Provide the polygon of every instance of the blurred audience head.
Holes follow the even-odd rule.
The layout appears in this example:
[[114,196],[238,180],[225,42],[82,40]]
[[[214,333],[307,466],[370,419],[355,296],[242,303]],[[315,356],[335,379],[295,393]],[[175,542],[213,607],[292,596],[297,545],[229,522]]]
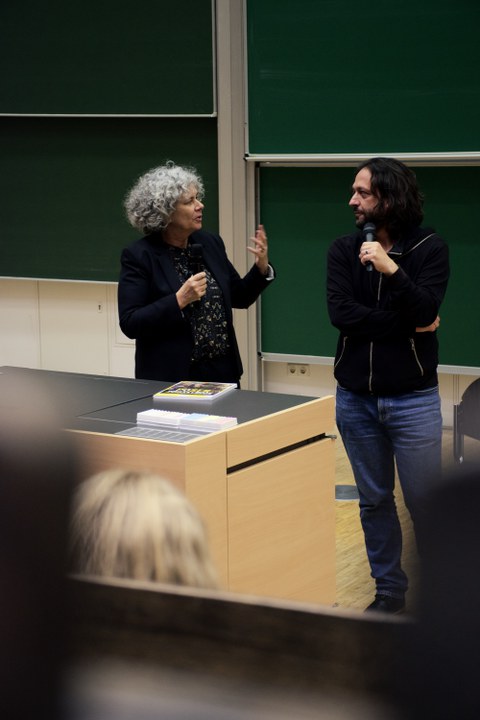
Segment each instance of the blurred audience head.
[[89,478],[78,487],[75,495],[71,523],[71,548],[74,571],[83,574],[127,578],[212,589],[217,587],[217,579],[210,555],[206,530],[202,518],[183,493],[167,480],[155,474],[112,469]]
[[78,471],[78,459],[71,435],[61,430],[61,421],[55,410],[54,401],[43,386],[24,378],[20,383],[9,377],[0,384],[0,573],[2,586],[0,609],[0,717],[10,719],[47,718],[51,720],[57,717],[62,667],[66,651],[67,610],[65,576],[67,566],[68,522],[70,503]]
[[417,611],[417,620],[407,644],[405,656],[401,657],[399,671],[399,695],[406,708],[405,716],[414,720],[429,717],[441,720],[456,718],[468,720],[480,717],[480,696],[478,692],[478,669],[480,665],[480,575],[479,568],[480,546],[480,464],[466,464],[449,469],[443,480],[430,496],[428,517],[424,531],[424,554],[422,558],[420,587]]

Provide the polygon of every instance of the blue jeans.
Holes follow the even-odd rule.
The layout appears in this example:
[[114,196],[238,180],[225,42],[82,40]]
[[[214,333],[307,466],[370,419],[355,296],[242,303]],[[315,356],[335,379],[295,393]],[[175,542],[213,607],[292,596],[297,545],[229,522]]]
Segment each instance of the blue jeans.
[[356,394],[338,386],[336,397],[336,421],[352,468],[360,499],[360,515],[372,577],[376,580],[376,592],[402,599],[408,587],[408,579],[401,566],[402,534],[394,497],[395,463],[405,502],[413,521],[418,549],[421,555],[421,528],[425,511],[429,486],[440,479],[441,463],[442,418],[438,387],[391,397],[380,397]]

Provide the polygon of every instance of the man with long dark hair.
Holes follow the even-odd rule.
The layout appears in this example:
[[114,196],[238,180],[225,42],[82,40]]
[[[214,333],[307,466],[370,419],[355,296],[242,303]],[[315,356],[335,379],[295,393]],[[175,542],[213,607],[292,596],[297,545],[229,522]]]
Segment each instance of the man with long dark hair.
[[[394,158],[372,158],[357,168],[349,204],[354,213],[358,232],[336,239],[328,253],[327,300],[331,322],[340,332],[335,360],[337,424],[351,464],[359,494],[361,519],[372,576],[376,584],[376,598],[367,609],[395,613],[404,611],[408,579],[401,565],[402,535],[394,497],[395,463],[405,502],[417,531],[425,506],[425,495],[431,482],[440,475],[442,421],[437,378],[439,309],[446,291],[449,274],[448,248],[432,228],[421,228],[423,199],[412,170]],[[421,538],[416,531],[417,545],[421,553]]]

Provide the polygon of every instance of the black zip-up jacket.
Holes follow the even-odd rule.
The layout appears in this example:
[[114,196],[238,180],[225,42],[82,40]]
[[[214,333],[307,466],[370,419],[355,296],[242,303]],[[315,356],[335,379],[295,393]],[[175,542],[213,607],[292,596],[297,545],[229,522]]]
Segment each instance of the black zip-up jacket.
[[336,239],[329,249],[327,268],[327,303],[331,322],[340,332],[335,359],[335,377],[341,386],[354,392],[384,396],[401,394],[432,387],[437,384],[438,344],[436,332],[415,332],[416,327],[429,326],[436,318],[446,291],[449,275],[448,246],[431,228],[416,228],[396,242],[389,254],[400,268],[389,278],[373,268],[369,273],[359,259],[359,252],[363,237],[361,231]]

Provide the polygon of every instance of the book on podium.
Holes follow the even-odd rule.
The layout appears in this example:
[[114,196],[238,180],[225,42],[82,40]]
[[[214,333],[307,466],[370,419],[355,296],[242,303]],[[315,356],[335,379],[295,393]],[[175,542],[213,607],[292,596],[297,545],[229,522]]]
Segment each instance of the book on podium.
[[211,382],[189,381],[179,381],[159,391],[153,395],[154,400],[168,401],[172,400],[204,402],[210,402],[231,392],[237,389],[237,383]]

